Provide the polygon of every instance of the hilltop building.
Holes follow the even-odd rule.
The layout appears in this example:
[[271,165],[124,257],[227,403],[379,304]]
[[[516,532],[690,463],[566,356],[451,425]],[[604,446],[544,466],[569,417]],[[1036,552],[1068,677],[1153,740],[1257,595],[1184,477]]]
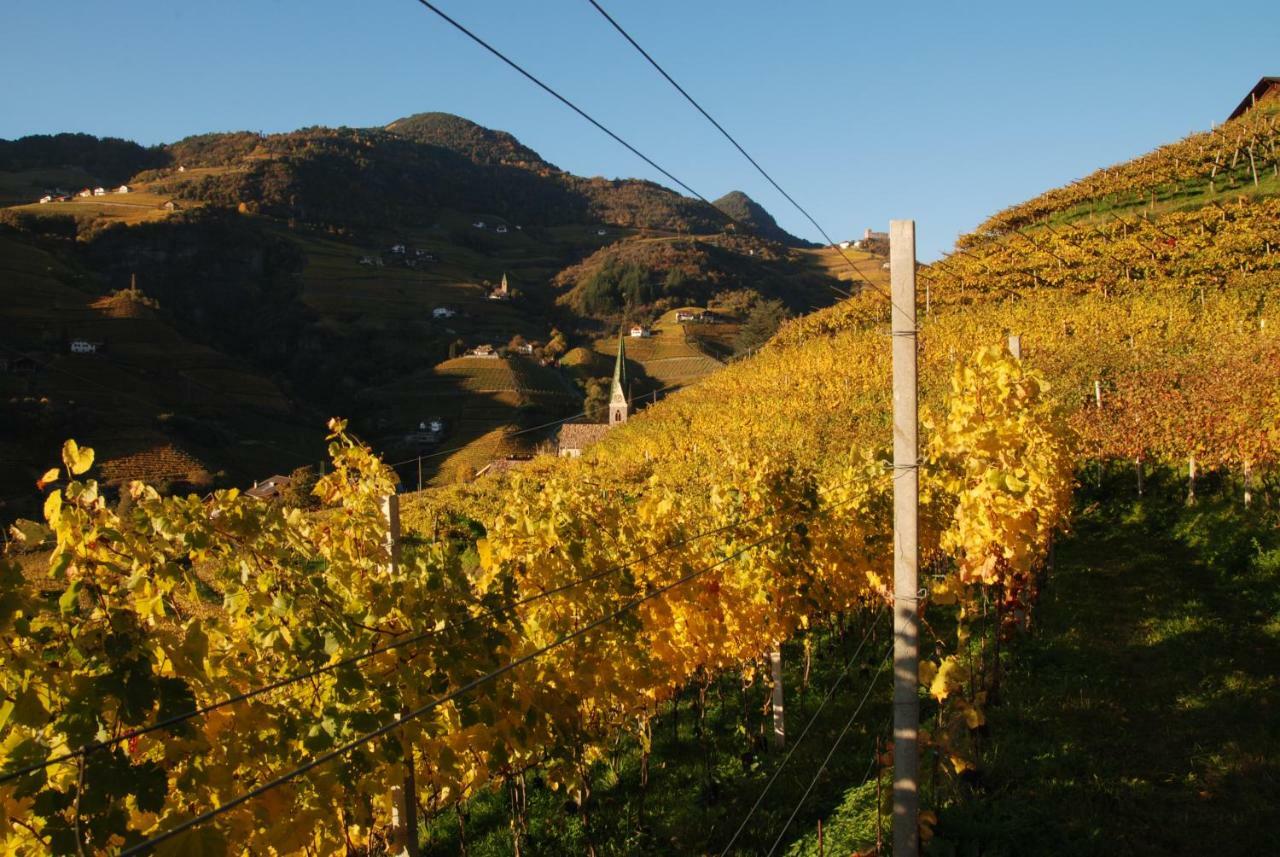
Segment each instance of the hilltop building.
[[1280,98],[1280,76],[1263,76],[1227,118],[1227,122],[1235,119],[1252,109],[1259,102],[1267,99]]
[[627,421],[630,414],[630,403],[626,395],[625,352],[625,339],[620,334],[618,352],[611,384],[608,423],[569,423],[561,426],[557,438],[557,454],[561,457],[573,458],[580,457],[584,450],[601,440],[610,429]]
[[501,301],[505,301],[510,299],[511,295],[510,289],[506,272],[504,272],[500,284],[488,296],[490,300]]

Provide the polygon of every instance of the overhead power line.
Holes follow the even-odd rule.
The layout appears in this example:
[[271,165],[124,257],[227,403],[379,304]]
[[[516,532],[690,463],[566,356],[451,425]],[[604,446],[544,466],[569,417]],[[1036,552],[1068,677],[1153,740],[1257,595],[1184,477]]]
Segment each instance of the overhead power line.
[[790,195],[731,134],[695,99],[595,0],[587,0],[644,58],[664,78],[708,121],[725,137],[772,186],[814,226],[831,247],[841,255],[859,279],[886,297],[886,293],[863,275],[852,261],[813,216]]
[[550,95],[572,110],[584,119],[627,149],[657,171],[689,193],[714,208],[714,206],[708,199],[671,173],[559,92],[547,84],[439,8],[428,0],[416,0],[422,5]]
[[776,531],[708,565],[693,571],[644,595],[633,598],[620,607],[545,645],[492,671],[463,684],[451,692],[410,711],[379,727],[315,757],[303,764],[279,775],[213,808],[193,817],[122,852],[122,857],[141,854],[170,839],[227,812],[324,764],[397,729],[409,722],[545,654],[621,617],[642,603],[658,597],[793,531],[795,527],[853,501],[845,500],[803,517],[790,527]]

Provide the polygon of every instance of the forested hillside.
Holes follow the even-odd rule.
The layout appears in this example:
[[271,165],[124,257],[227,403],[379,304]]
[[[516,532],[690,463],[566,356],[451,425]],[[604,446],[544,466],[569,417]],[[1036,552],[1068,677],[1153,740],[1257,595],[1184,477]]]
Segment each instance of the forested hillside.
[[[363,438],[402,459],[427,451],[405,440],[424,419],[447,419],[450,447],[527,452],[548,439],[546,431],[512,447],[490,439],[574,414],[593,379],[565,372],[557,396],[498,397],[456,388],[434,367],[475,347],[536,343],[535,359],[551,363],[570,346],[586,346],[626,324],[651,322],[673,307],[723,300],[727,321],[769,298],[797,311],[833,301],[832,279],[809,256],[782,247],[708,205],[647,181],[577,177],[548,163],[512,136],[444,113],[409,116],[380,128],[308,128],[284,134],[213,133],[152,147],[70,133],[0,142],[1,264],[39,282],[10,278],[35,316],[11,300],[0,316],[12,332],[6,356],[25,367],[7,386],[48,413],[38,422],[17,421],[18,398],[0,404],[22,431],[0,432],[16,464],[0,476],[0,498],[20,495],[36,474],[25,453],[54,450],[64,434],[113,424],[174,425],[197,419],[210,425],[204,445],[152,432],[157,454],[170,446],[216,484],[243,484],[317,460],[322,438],[316,413],[345,413]],[[157,304],[159,317],[183,338],[259,375],[283,396],[293,417],[313,423],[270,433],[278,462],[247,453],[238,403],[180,377],[124,364],[111,341],[92,357],[76,358],[89,369],[108,363],[122,388],[150,387],[145,403],[122,396],[67,400],[65,358],[73,340],[93,334],[55,294],[66,288],[86,307],[134,283]],[[583,299],[576,281],[614,255],[648,285],[623,291],[611,280]],[[429,455],[425,479],[470,478],[469,470]],[[5,520],[35,511],[19,497],[0,512]],[[118,445],[99,434],[98,447],[105,460],[114,460]],[[636,252],[639,247],[678,246],[681,252]],[[20,260],[26,257],[52,260],[38,271]],[[773,220],[756,206],[751,216],[766,227]],[[513,291],[491,299],[505,276]],[[480,468],[488,459],[477,453],[464,458]],[[410,395],[411,381],[431,377]]]

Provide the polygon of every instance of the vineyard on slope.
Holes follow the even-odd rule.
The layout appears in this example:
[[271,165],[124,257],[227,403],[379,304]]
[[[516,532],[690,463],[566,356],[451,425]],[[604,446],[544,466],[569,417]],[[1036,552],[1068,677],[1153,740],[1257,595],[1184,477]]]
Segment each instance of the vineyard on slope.
[[[818,463],[803,449],[770,448],[748,437],[691,481],[677,460],[564,462],[511,484],[477,544],[408,541],[393,563],[378,500],[392,488],[386,468],[335,425],[332,472],[317,487],[332,511],[312,518],[221,491],[210,501],[161,497],[138,483],[118,512],[104,504],[94,483],[79,480],[93,455],[69,443],[63,457],[70,483],[49,495],[46,519],[57,540],[47,578],[27,582],[12,563],[4,567],[0,626],[13,643],[3,651],[4,769],[32,768],[0,784],[11,852],[43,844],[59,853],[134,845],[283,772],[303,760],[409,714],[401,726],[335,760],[168,841],[168,847],[299,851],[381,841],[390,812],[390,795],[411,767],[424,806],[440,808],[537,765],[546,781],[588,801],[591,768],[619,732],[643,732],[658,703],[686,684],[746,667],[801,627],[836,612],[872,608],[887,599],[891,478],[881,441],[861,450],[850,433],[839,456]],[[958,370],[925,465],[924,553],[951,575],[937,590],[954,594],[999,586],[1011,603],[1030,594],[1038,564],[1070,498],[1070,465],[1036,374],[989,348]],[[427,629],[431,638],[121,743],[109,742],[130,730],[287,676],[368,653]],[[937,693],[962,724],[981,705],[946,682],[960,668],[949,658]],[[945,746],[958,772],[970,763],[962,727]],[[110,745],[79,757],[75,751],[96,740]],[[26,539],[42,539],[38,526],[27,525]]]
[[962,247],[1012,232],[1053,217],[1087,216],[1099,209],[1147,205],[1154,207],[1158,199],[1175,199],[1181,195],[1257,187],[1269,168],[1273,179],[1280,174],[1280,157],[1277,153],[1280,113],[1280,104],[1266,100],[1253,109],[1211,131],[1194,134],[1125,163],[1103,169],[991,216],[960,243]]

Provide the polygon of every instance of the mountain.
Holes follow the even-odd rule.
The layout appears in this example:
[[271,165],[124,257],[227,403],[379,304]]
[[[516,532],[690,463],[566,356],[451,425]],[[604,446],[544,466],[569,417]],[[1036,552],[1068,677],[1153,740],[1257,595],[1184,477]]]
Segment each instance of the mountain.
[[426,112],[398,119],[385,126],[385,130],[414,141],[448,149],[480,164],[517,166],[536,171],[561,172],[558,168],[548,163],[536,152],[525,146],[511,134],[486,128],[474,122],[455,115],[441,112]]
[[819,246],[788,233],[780,227],[766,209],[742,191],[734,190],[714,201],[714,206],[732,219],[749,227],[753,232],[761,237],[792,247],[814,247]]
[[[203,134],[153,147],[71,133],[0,142],[0,272],[12,273],[0,312],[0,337],[15,357],[37,361],[0,403],[0,424],[25,407],[20,440],[0,478],[0,496],[21,490],[63,437],[79,433],[112,460],[149,444],[184,458],[183,472],[203,471],[217,484],[265,476],[265,446],[249,447],[256,433],[300,454],[277,456],[284,473],[318,449],[324,414],[340,414],[381,450],[406,459],[420,450],[404,439],[423,420],[444,416],[450,424],[449,444],[470,449],[506,449],[493,439],[573,413],[588,380],[579,372],[494,371],[449,360],[474,345],[560,341],[572,349],[610,340],[620,324],[658,320],[676,308],[713,302],[729,323],[697,341],[712,342],[759,298],[778,298],[797,312],[833,302],[833,277],[792,238],[744,235],[719,209],[649,181],[577,176],[554,165],[511,135],[445,113],[419,113],[375,128],[313,127],[269,135],[246,131]],[[129,319],[130,348],[113,332],[102,352],[74,358],[71,372],[110,379],[104,388],[144,391],[144,397],[85,396],[68,384],[68,347],[83,327],[98,337],[98,316],[122,311],[110,298],[134,283],[156,307],[154,320]],[[271,389],[271,411],[260,420],[248,413],[233,387],[252,375],[252,389]],[[184,362],[168,368],[159,357],[170,347],[225,366],[201,375]],[[428,460],[423,477],[464,472],[473,458]],[[38,203],[44,194],[101,186],[130,191]],[[490,300],[490,291],[506,276],[512,289],[506,300]],[[747,215],[767,230],[773,219],[753,207]],[[617,273],[646,286],[622,293]],[[133,440],[115,444],[112,426],[128,430]],[[533,445],[546,433],[519,436]]]

